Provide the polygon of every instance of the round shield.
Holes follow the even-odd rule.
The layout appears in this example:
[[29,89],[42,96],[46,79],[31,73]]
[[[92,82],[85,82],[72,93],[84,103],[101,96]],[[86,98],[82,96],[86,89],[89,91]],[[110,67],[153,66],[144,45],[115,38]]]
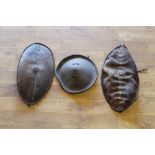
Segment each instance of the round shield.
[[93,61],[86,57],[81,55],[72,55],[63,59],[58,66],[56,70],[56,75],[59,81],[64,90],[69,93],[79,93],[84,91],[90,88],[96,81],[98,76],[98,72],[96,67]]

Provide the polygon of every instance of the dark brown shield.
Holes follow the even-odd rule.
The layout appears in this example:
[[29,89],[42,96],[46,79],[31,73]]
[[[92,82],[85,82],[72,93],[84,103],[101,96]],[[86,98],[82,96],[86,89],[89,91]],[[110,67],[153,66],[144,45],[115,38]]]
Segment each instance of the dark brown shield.
[[96,67],[92,60],[84,56],[80,55],[72,55],[63,59],[58,66],[56,70],[56,75],[62,86],[66,92],[71,93],[79,93],[84,91],[90,88],[96,81],[98,76],[98,72]]
[[121,112],[128,108],[136,99],[138,95],[139,81],[139,79],[136,65],[133,59],[125,45],[120,45],[110,52],[105,61],[102,70],[102,77],[101,79],[103,92],[106,99],[108,103],[114,111]]
[[21,57],[18,65],[17,74],[17,84],[19,92],[21,96],[27,105],[29,106],[35,103],[43,97],[50,87],[53,80],[55,67],[54,59],[52,51],[46,46],[42,44],[38,43],[33,43],[35,44],[32,44],[25,49]]

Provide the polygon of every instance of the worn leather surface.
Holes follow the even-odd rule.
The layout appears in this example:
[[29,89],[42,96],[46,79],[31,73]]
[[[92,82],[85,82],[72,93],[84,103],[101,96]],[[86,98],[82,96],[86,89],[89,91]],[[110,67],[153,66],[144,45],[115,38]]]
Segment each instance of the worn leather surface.
[[21,96],[27,105],[31,105],[35,103],[43,97],[49,88],[52,82],[54,75],[55,66],[54,59],[52,52],[49,48],[42,44],[38,43],[34,43],[26,48],[23,53],[21,57],[18,65],[17,76],[17,83],[19,92]]
[[121,112],[128,108],[136,99],[138,95],[139,81],[138,73],[137,70],[136,65],[133,59],[125,45],[120,45],[111,51],[109,55],[107,57],[104,63],[102,70],[102,76],[101,80],[103,92],[106,99],[108,103],[114,111]]
[[79,93],[84,91],[90,88],[96,81],[98,76],[98,72],[96,67],[92,60],[91,60],[88,58],[81,55],[72,55],[70,56],[65,58],[61,61],[56,70],[56,75],[61,85],[66,92],[71,93]]

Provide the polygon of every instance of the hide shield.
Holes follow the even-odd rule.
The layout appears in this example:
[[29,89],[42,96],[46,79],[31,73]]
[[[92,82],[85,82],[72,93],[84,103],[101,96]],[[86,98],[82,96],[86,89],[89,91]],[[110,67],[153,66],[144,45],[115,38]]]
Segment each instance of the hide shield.
[[103,92],[106,99],[106,100],[112,109],[118,112],[121,112],[127,109],[136,99],[138,95],[139,83],[139,79],[136,65],[133,59],[125,45],[121,45],[112,50],[105,60],[102,70],[102,76],[101,80]]
[[81,55],[72,55],[70,56],[65,58],[61,61],[56,70],[56,75],[61,85],[66,92],[71,93],[79,93],[84,91],[90,88],[95,83],[97,79],[98,73],[97,69],[93,61],[86,57]]
[[53,80],[55,69],[54,57],[52,51],[46,46],[42,44],[38,43],[33,43],[35,44],[32,44],[25,49],[21,57],[18,65],[17,74],[17,82],[19,93],[24,101],[29,106],[35,103],[43,97],[46,93],[50,87]]

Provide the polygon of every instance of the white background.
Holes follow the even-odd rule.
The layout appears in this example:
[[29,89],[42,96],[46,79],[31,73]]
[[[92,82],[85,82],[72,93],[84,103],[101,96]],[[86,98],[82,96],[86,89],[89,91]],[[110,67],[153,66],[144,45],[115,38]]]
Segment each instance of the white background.
[[35,26],[42,25],[56,25],[54,26],[61,25],[90,25],[94,26],[103,25],[109,25],[107,26],[116,25],[120,26],[127,25],[154,25],[155,21],[155,9],[154,0],[0,0],[0,21],[1,25],[37,25]]
[[[44,26],[48,25],[53,26],[110,26],[112,25],[117,26],[151,26],[155,25],[155,5],[153,0],[103,0],[54,0],[41,0],[43,1],[35,0],[4,0],[0,2],[0,25],[5,26],[22,26]],[[154,130],[87,130],[0,130],[0,155],[32,155],[61,155],[59,154],[68,155],[106,155],[111,154],[128,155],[134,154],[139,155],[143,154],[148,155],[155,155],[155,134]]]
[[61,155],[110,155],[108,154],[119,155],[155,155],[154,146],[155,139],[155,134],[154,130],[109,130],[89,130],[91,129],[85,130],[69,130],[61,129],[53,130],[55,129],[47,130],[40,130],[34,129],[36,130],[1,130],[0,135],[0,153],[3,155]]

